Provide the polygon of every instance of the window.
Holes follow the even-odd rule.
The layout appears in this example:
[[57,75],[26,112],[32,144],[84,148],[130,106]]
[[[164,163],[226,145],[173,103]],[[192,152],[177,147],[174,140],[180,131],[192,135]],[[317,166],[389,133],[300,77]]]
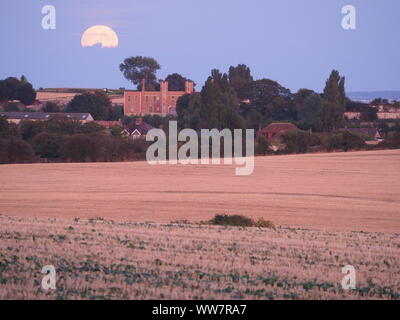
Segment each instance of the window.
[[128,102],[130,102],[131,101],[131,97],[129,95],[128,97]]

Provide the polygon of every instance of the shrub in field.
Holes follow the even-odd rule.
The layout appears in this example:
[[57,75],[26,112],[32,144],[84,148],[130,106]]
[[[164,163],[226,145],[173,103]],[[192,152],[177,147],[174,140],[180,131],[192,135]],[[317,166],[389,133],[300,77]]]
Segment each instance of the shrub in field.
[[262,218],[260,218],[255,224],[256,227],[263,228],[274,228],[274,225],[272,221],[266,220]]
[[216,225],[221,226],[232,226],[249,227],[272,228],[274,224],[270,221],[265,220],[261,218],[257,222],[250,218],[240,215],[216,215],[213,219],[208,222],[208,224]]

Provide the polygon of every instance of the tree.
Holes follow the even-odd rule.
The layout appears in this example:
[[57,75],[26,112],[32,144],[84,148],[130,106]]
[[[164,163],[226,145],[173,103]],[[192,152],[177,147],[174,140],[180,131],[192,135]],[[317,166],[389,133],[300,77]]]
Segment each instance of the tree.
[[43,132],[36,135],[33,140],[33,146],[36,154],[43,158],[47,158],[54,159],[60,157],[60,146],[62,145],[64,138],[60,135]]
[[10,77],[4,80],[6,85],[6,100],[18,100],[17,91],[18,88],[20,84],[20,82],[17,78],[13,77]]
[[323,108],[322,117],[323,127],[325,131],[332,131],[337,129],[342,126],[346,103],[345,87],[345,78],[340,76],[339,71],[333,70],[330,76],[326,82],[326,84],[323,95]]
[[95,120],[108,120],[110,115],[112,106],[111,101],[106,93],[102,91],[97,91],[94,93],[83,93],[85,94],[75,96],[67,106],[67,112],[84,113],[90,113]]
[[239,99],[243,100],[245,99],[249,99],[248,91],[247,90],[250,83],[253,82],[253,77],[252,77],[250,68],[248,67],[244,64],[239,64],[239,65],[235,67],[231,66],[229,69],[229,82],[236,92]]
[[322,131],[322,98],[318,94],[312,93],[307,96],[301,104],[296,104],[297,111],[297,115],[298,119],[302,124],[303,129],[312,129],[315,131]]
[[62,159],[71,161],[76,162],[97,161],[102,153],[102,149],[103,145],[101,140],[92,135],[82,134],[77,134],[68,138],[62,146],[61,145],[60,151]]
[[57,113],[61,112],[61,108],[55,103],[53,102],[47,102],[43,109],[43,112],[50,113]]
[[0,138],[9,138],[11,135],[11,131],[10,126],[6,118],[1,116],[0,117]]
[[374,121],[378,119],[377,110],[378,112],[377,108],[372,107],[367,105],[366,107],[362,109],[361,114],[361,120],[370,122]]
[[327,147],[328,151],[341,150],[345,151],[346,152],[350,150],[357,149],[361,149],[366,146],[365,145],[365,141],[359,136],[348,131],[344,131],[346,132],[335,133],[331,135],[330,136],[328,140],[328,145]]
[[16,97],[20,102],[26,105],[29,105],[33,103],[36,99],[36,92],[33,88],[31,83],[25,82],[20,82],[17,88]]
[[138,90],[141,90],[141,85],[143,78],[146,82],[146,90],[152,91],[156,89],[158,85],[157,81],[156,72],[161,68],[157,61],[153,58],[140,56],[126,58],[123,63],[119,67],[121,72],[123,72],[125,78],[130,81],[137,86]]
[[27,105],[31,104],[35,101],[36,97],[36,92],[33,88],[32,84],[27,81],[26,77],[22,76],[20,80],[14,77],[10,77],[4,80],[0,81],[0,101],[18,100],[22,102],[23,104]]
[[169,91],[185,91],[185,82],[189,80],[188,79],[177,73],[173,73],[173,74],[168,75],[165,80],[166,81],[168,82],[169,86]]
[[35,156],[31,146],[26,142],[22,140],[18,139],[0,139],[0,163],[4,164],[5,163],[30,163],[35,161]]
[[183,129],[186,128],[191,128],[197,130],[201,129],[200,126],[200,111],[202,106],[201,97],[201,93],[194,93],[192,94],[188,94],[183,96],[178,99],[176,109],[178,120],[178,126]]
[[19,104],[14,102],[9,102],[4,105],[4,111],[7,112],[20,112]]
[[9,90],[7,84],[5,80],[0,80],[0,102],[4,102],[9,100]]
[[201,92],[200,124],[201,128],[206,128],[211,129],[215,128],[220,130],[225,128],[232,129],[241,129],[245,127],[245,122],[239,113],[239,106],[236,93],[229,83],[227,74],[221,74],[218,69],[213,70],[211,75],[206,82]]
[[303,153],[307,152],[309,147],[311,144],[311,134],[307,132],[301,131],[289,131],[282,135],[281,139],[282,143],[286,145],[285,150],[286,152],[291,153]]

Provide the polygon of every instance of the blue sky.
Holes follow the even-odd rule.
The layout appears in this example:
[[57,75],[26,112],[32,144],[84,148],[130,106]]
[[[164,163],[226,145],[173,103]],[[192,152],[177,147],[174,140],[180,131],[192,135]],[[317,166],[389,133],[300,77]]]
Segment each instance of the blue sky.
[[[163,78],[170,73],[177,72],[196,81],[199,90],[214,67],[226,72],[230,65],[245,63],[251,68],[255,78],[268,78],[276,80],[293,91],[304,87],[320,91],[331,70],[336,68],[347,78],[347,91],[400,90],[399,72],[400,68],[400,1],[395,0],[183,0],[45,0],[0,0],[0,77],[26,75],[36,88],[42,87],[131,88],[132,84],[125,80],[117,67],[128,56],[144,55],[156,58],[163,67],[157,77]],[[119,35],[120,47],[112,49],[102,49],[98,47],[82,48],[80,42],[81,34],[92,25],[108,25]],[[357,13],[357,30],[344,30],[341,26],[341,7],[349,4],[355,6]],[[42,15],[41,8],[45,5],[55,5],[57,12],[57,30],[43,30],[41,26]]]

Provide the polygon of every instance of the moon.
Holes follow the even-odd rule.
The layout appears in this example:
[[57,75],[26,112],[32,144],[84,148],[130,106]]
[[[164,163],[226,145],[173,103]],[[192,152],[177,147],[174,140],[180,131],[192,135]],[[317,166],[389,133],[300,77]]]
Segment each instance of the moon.
[[101,48],[117,48],[119,44],[119,40],[117,34],[114,30],[109,27],[101,25],[97,25],[89,28],[84,32],[81,38],[81,43],[82,47],[91,47],[101,43]]

